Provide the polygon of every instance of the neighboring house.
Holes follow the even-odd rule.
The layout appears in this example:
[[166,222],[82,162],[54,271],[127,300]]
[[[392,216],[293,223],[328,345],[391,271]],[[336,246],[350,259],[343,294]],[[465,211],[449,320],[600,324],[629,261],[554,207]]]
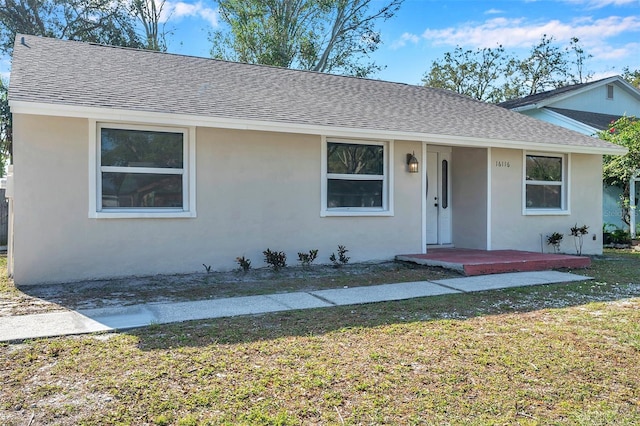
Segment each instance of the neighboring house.
[[600,196],[602,154],[624,154],[623,148],[444,90],[402,84],[20,35],[16,36],[9,94],[13,114],[14,156],[9,195],[11,200],[9,267],[18,285],[131,275],[202,271],[203,262],[217,270],[234,269],[237,256],[247,256],[259,267],[265,249],[285,251],[292,264],[298,252],[317,248],[323,264],[339,244],[347,247],[353,262],[392,259],[399,253],[425,253],[430,245],[483,249],[551,250],[541,239],[555,230],[566,234],[573,224],[587,224],[592,232],[585,239],[584,254],[602,253]]
[[[529,96],[500,103],[502,107],[591,136],[597,136],[598,132],[609,128],[609,124],[623,116],[633,116],[640,117],[640,91],[619,76],[615,76],[591,82],[567,86],[557,89]],[[621,217],[620,197],[622,193],[621,188],[605,185],[603,196],[603,219],[605,224],[609,224],[619,228],[627,228]],[[635,187],[636,194],[635,199],[640,198],[640,184]],[[637,209],[635,213],[636,222],[640,223]]]

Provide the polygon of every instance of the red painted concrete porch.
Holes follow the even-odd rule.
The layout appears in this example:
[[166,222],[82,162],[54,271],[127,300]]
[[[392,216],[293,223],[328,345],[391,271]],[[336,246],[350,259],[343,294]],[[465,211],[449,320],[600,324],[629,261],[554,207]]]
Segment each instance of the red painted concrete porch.
[[396,260],[431,266],[437,266],[458,271],[468,276],[492,274],[511,272],[537,271],[564,268],[576,269],[589,267],[591,263],[590,257],[561,254],[553,254],[511,250],[501,250],[489,251],[469,249],[447,248],[429,248],[427,254],[413,254],[397,255]]

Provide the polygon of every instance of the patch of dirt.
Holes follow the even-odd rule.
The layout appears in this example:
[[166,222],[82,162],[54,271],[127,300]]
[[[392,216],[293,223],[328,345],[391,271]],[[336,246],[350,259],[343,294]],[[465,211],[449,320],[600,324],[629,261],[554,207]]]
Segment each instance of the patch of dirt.
[[160,303],[209,299],[301,291],[310,291],[331,288],[351,287],[413,281],[434,280],[461,276],[455,272],[443,269],[396,262],[350,264],[337,269],[329,265],[316,265],[308,267],[287,267],[277,272],[267,268],[255,269],[247,271],[219,272],[120,278],[47,285],[25,286],[0,293],[0,317],[82,309],[150,303]]

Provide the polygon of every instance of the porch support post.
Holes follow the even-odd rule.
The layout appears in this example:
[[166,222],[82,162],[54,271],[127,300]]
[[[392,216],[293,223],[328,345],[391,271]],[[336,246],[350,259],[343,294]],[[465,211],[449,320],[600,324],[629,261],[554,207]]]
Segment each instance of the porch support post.
[[492,171],[492,148],[488,146],[487,151],[487,209],[486,216],[487,214],[486,233],[486,250],[488,251],[492,250]]
[[420,168],[421,180],[421,212],[422,234],[422,253],[425,254],[427,253],[427,237],[426,235],[427,231],[426,229],[427,225],[426,212],[427,206],[426,201],[426,194],[427,188],[426,184],[427,174],[427,142],[422,142],[422,147],[421,161],[422,167]]

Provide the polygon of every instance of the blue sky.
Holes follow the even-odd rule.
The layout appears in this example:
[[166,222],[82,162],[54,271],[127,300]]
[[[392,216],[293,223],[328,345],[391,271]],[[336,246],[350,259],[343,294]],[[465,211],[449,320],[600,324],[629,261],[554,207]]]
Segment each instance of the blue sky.
[[[554,37],[560,45],[567,45],[572,36],[578,37],[586,52],[594,56],[587,62],[586,71],[595,73],[594,79],[620,73],[625,66],[640,70],[640,0],[495,0],[491,1],[469,0],[405,0],[398,14],[388,21],[378,25],[384,45],[371,56],[377,63],[387,67],[374,78],[418,85],[432,61],[459,45],[465,48],[494,47],[501,43],[508,51],[524,56],[540,39],[543,34]],[[218,25],[216,3],[208,0],[189,0],[175,1],[167,0],[166,8],[169,18],[165,27],[173,33],[169,39],[169,52],[208,57],[210,48],[207,33]],[[6,59],[0,63],[0,69],[6,73],[9,66]],[[385,0],[373,0],[380,3]]]

